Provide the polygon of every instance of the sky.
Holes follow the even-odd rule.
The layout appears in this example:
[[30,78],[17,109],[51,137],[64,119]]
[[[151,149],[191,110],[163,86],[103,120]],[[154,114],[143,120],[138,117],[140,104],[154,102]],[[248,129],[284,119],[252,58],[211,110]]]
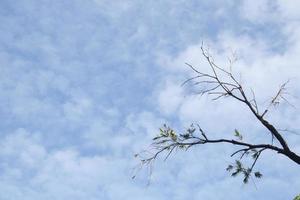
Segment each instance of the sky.
[[279,129],[288,129],[293,132],[281,132],[293,150],[300,154],[300,136],[294,133],[300,130],[300,87],[298,83],[300,76],[300,1],[286,0],[192,0],[188,1],[158,0],[154,1],[128,0],[17,0],[0,0],[0,200],[61,200],[65,199],[84,200],[164,200],[205,199],[260,200],[271,199],[275,200],[290,199],[300,193],[299,165],[275,153],[267,152],[257,164],[257,169],[263,173],[263,178],[244,185],[240,177],[232,178],[225,169],[234,159],[229,156],[236,149],[229,145],[212,145],[198,146],[186,152],[177,152],[164,162],[162,158],[157,160],[150,177],[145,167],[140,171],[135,179],[131,179],[139,163],[133,155],[146,149],[162,124],[166,123],[181,132],[192,123],[199,123],[209,136],[217,138],[232,138],[235,127],[244,134],[245,140],[269,142],[270,138],[245,107],[237,102],[228,98],[212,102],[210,97],[193,95],[193,88],[182,87],[181,83],[191,76],[193,72],[183,63],[190,63],[204,72],[209,69],[200,49],[202,42],[210,48],[218,66],[228,66],[228,57],[235,51],[238,59],[233,67],[245,87],[254,90],[259,104],[262,108],[277,91],[281,84],[289,80],[287,97],[292,106],[284,102],[265,117]]

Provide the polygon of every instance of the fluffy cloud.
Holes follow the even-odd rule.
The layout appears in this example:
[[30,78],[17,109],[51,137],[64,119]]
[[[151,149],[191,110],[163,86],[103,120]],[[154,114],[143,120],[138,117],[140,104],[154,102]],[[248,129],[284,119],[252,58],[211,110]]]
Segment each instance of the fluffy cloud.
[[[236,51],[239,60],[234,64],[233,69],[237,76],[242,75],[242,82],[246,87],[249,92],[251,87],[255,92],[261,107],[267,106],[267,103],[278,90],[279,86],[286,81],[290,80],[287,88],[289,93],[286,97],[293,106],[285,102],[278,108],[274,108],[267,117],[276,124],[278,128],[287,129],[296,131],[300,130],[294,125],[299,123],[299,118],[296,113],[299,111],[299,102],[297,101],[299,94],[299,87],[296,80],[300,79],[299,62],[297,56],[300,48],[298,38],[298,23],[277,21],[282,24],[279,30],[284,34],[286,45],[282,49],[276,50],[263,38],[254,38],[249,35],[237,35],[236,33],[226,31],[219,34],[217,40],[207,39],[204,46],[208,45],[216,63],[220,66],[227,67],[229,63],[227,59],[231,52]],[[212,131],[212,136],[221,137],[213,132],[225,133],[229,133],[223,137],[230,137],[230,133],[236,126],[244,131],[253,130],[247,139],[252,140],[256,140],[263,131],[258,124],[254,123],[255,119],[246,113],[249,112],[236,102],[225,99],[220,102],[208,102],[211,100],[204,97],[194,97],[192,96],[183,100],[180,105],[173,115],[178,116],[183,124],[188,124],[188,122],[198,122],[208,130],[208,134]],[[177,55],[162,55],[158,58],[158,62],[163,64],[163,68],[173,74],[171,81],[174,77],[193,76],[188,71],[187,67],[182,63],[186,62],[191,64],[201,71],[207,72],[209,68],[205,60],[201,55],[201,43],[188,47]],[[240,14],[248,20],[260,23],[275,23],[271,13],[274,12],[275,4],[268,1],[263,1],[256,4],[252,2],[244,1]],[[289,187],[289,183],[281,177],[275,175],[273,169],[266,172],[268,176],[266,186],[262,188],[268,193],[268,188],[274,188],[279,184],[287,188]],[[207,188],[199,191],[199,198],[212,199],[211,191],[216,187],[221,188],[227,192],[232,189],[222,187],[230,185],[226,179],[218,183],[218,186],[209,184]],[[278,164],[275,171],[283,173],[284,169],[289,169],[294,172],[286,172],[284,176],[289,176],[298,172],[292,170],[296,167],[293,163],[287,160],[283,160],[279,158]],[[298,152],[299,137],[287,132],[283,132],[293,149]],[[281,2],[276,2],[276,9],[280,10],[281,18],[279,19],[288,18],[288,14],[284,11],[289,5],[281,6]],[[245,193],[236,191],[232,193],[227,193],[226,198],[235,199],[235,193],[240,193],[242,197]],[[260,198],[257,192],[248,190],[247,194],[255,198]],[[268,159],[260,167],[267,169],[270,162],[275,162]],[[169,106],[158,100],[161,106]],[[297,180],[293,179],[293,183],[300,184]],[[292,13],[289,17],[293,18],[295,17]],[[166,93],[173,93],[170,90]],[[172,91],[176,93],[176,88]],[[273,155],[271,159],[276,159]],[[211,155],[212,151],[207,154]],[[298,191],[295,187],[293,190]],[[216,127],[216,120],[218,124]]]
[[[135,163],[132,155],[146,148],[162,123],[168,123],[181,130],[192,122],[201,124],[211,137],[231,137],[234,128],[252,132],[246,139],[253,141],[269,139],[257,137],[263,129],[256,123],[246,109],[227,99],[220,102],[211,102],[209,98],[189,94],[198,90],[179,85],[193,74],[184,63],[192,64],[201,70],[209,70],[200,50],[201,41],[209,45],[218,65],[228,64],[227,58],[235,49],[239,59],[233,68],[236,74],[243,74],[242,79],[247,87],[254,89],[262,106],[276,91],[280,84],[290,78],[289,90],[296,98],[288,97],[295,108],[285,104],[268,116],[281,128],[300,130],[295,125],[300,123],[298,98],[300,90],[297,81],[300,77],[298,68],[300,47],[297,6],[291,1],[200,1],[159,1],[155,2],[125,1],[77,1],[72,2],[22,1],[15,3],[1,0],[0,13],[0,50],[0,115],[1,119],[0,186],[0,199],[121,199],[214,199],[218,198],[239,199],[263,199],[284,188],[274,199],[290,199],[299,191],[298,167],[287,159],[269,153],[257,166],[265,171],[265,180],[257,182],[257,191],[254,185],[242,186],[240,179],[231,179],[223,169],[233,160],[227,157],[233,150],[232,146],[205,146],[193,149],[189,152],[178,152],[166,162],[157,161],[151,178],[152,184],[146,187],[148,177],[147,168],[142,170],[135,181],[130,180]],[[286,136],[295,150],[299,152],[299,136],[286,132]]]

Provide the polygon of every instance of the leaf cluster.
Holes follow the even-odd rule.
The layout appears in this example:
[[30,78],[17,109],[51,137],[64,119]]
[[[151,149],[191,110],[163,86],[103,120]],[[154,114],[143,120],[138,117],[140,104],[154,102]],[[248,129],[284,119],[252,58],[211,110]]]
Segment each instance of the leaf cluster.
[[[267,116],[271,107],[276,106],[282,101],[288,101],[285,99],[286,91],[286,86],[287,82],[281,85],[279,89],[266,108],[261,108],[257,103],[254,91],[251,88],[252,96],[249,96],[247,90],[236,77],[232,70],[232,62],[230,61],[229,70],[218,66],[214,61],[208,50],[205,50],[202,45],[201,50],[205,59],[206,59],[211,70],[209,73],[203,73],[193,66],[187,63],[186,64],[192,69],[195,74],[195,76],[188,79],[182,85],[189,83],[192,83],[196,88],[199,84],[206,87],[199,87],[197,94],[204,95],[209,95],[213,96],[213,100],[218,100],[225,97],[229,97],[246,106],[256,119],[268,132],[267,132],[271,137],[271,142],[255,143],[247,142],[239,131],[235,128],[233,139],[223,138],[212,139],[206,136],[206,133],[198,126],[196,129],[193,124],[183,133],[179,134],[171,128],[165,124],[164,124],[159,133],[153,140],[150,148],[155,151],[151,156],[141,160],[142,165],[151,163],[162,153],[167,153],[166,160],[174,149],[184,149],[186,150],[195,145],[214,144],[224,143],[233,145],[239,148],[230,156],[240,155],[234,164],[228,166],[226,171],[230,171],[232,176],[244,175],[243,182],[247,183],[252,175],[257,178],[261,178],[262,174],[258,171],[253,170],[263,151],[268,150],[278,153],[287,157],[296,163],[300,165],[300,155],[291,150],[281,131],[266,119]],[[250,157],[252,164],[250,167],[245,167],[241,161],[245,157]],[[274,139],[276,143],[273,142]]]
[[300,195],[299,195],[297,196],[292,200],[300,200]]
[[[230,172],[231,172],[231,176],[234,177],[238,176],[239,175],[243,175],[243,181],[245,184],[248,183],[250,176],[251,178],[252,171],[253,169],[248,167],[244,167],[240,160],[236,160],[234,164],[232,165],[227,165],[229,166],[225,169]],[[253,171],[254,177],[259,178],[263,177],[262,176],[262,175],[259,171],[255,171],[254,173]]]

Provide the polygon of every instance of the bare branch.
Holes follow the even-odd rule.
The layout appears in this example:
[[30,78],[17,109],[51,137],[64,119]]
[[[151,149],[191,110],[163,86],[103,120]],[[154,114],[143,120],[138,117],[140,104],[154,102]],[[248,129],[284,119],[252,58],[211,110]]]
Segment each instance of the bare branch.
[[[197,132],[193,125],[188,129],[186,133],[178,134],[172,129],[165,125],[160,130],[160,134],[153,139],[152,145],[154,152],[151,156],[141,160],[142,164],[152,163],[161,153],[166,153],[165,161],[170,156],[175,149],[182,149],[187,150],[192,146],[208,144],[215,144],[224,143],[236,146],[240,148],[231,154],[231,157],[235,156],[240,153],[239,160],[251,153],[254,160],[252,164],[249,168],[244,168],[240,162],[236,160],[236,171],[232,173],[232,177],[239,173],[243,173],[245,177],[243,182],[247,182],[262,152],[268,150],[284,155],[296,163],[300,165],[300,156],[291,151],[287,143],[277,128],[264,118],[271,106],[277,106],[282,101],[289,103],[284,96],[286,93],[286,85],[288,81],[281,85],[279,89],[270,102],[266,109],[260,114],[258,105],[254,91],[251,88],[252,97],[249,98],[240,81],[236,79],[232,71],[232,65],[233,61],[230,61],[230,69],[227,70],[217,65],[214,61],[208,50],[205,50],[202,44],[201,48],[202,54],[206,59],[211,70],[211,73],[204,73],[200,71],[193,66],[187,63],[186,64],[196,75],[184,81],[182,85],[192,82],[195,87],[199,85],[206,86],[196,94],[205,95],[210,95],[214,96],[211,100],[218,100],[224,97],[231,97],[245,105],[256,118],[269,132],[272,138],[271,144],[267,143],[256,144],[242,141],[242,137],[236,129],[236,132],[240,138],[238,140],[222,138],[218,139],[209,139],[206,134],[198,124],[198,135],[194,135]],[[261,177],[260,172],[254,172],[255,177]],[[280,145],[273,145],[273,141],[274,139],[278,141]],[[234,168],[229,166],[228,171]]]

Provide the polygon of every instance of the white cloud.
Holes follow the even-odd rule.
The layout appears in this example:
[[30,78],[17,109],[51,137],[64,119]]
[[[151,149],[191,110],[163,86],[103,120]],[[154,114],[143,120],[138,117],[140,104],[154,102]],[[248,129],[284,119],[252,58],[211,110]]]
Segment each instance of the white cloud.
[[120,15],[129,10],[133,5],[133,3],[126,1],[119,0],[112,2],[108,0],[94,0],[94,1],[96,5],[99,9],[102,12],[111,17],[116,17]]
[[[292,22],[282,27],[282,31],[290,30],[289,34],[286,39],[288,46],[280,51],[274,51],[264,39],[256,38],[246,35],[237,35],[234,33],[225,31],[219,34],[216,41],[209,41],[211,51],[216,63],[220,66],[228,65],[227,56],[235,49],[239,59],[232,68],[237,75],[242,74],[242,82],[250,95],[250,87],[254,90],[261,106],[266,106],[271,97],[278,91],[280,85],[290,78],[292,82],[288,84],[289,93],[299,96],[299,86],[296,81],[300,78],[299,60],[298,56],[300,48],[298,36],[297,25]],[[182,100],[176,115],[181,119],[181,123],[185,125],[192,122],[196,122],[200,123],[211,137],[230,137],[230,132],[235,128],[241,129],[244,134],[249,141],[256,141],[261,138],[264,143],[270,140],[266,137],[261,137],[261,135],[266,133],[258,123],[254,123],[256,120],[247,109],[233,100],[224,99],[219,102],[212,102],[204,96],[200,97],[191,96]],[[202,185],[201,189],[197,191],[198,198],[212,199],[224,197],[224,193],[220,192],[220,197],[219,197],[214,192],[218,187],[220,191],[233,191],[231,192],[226,192],[226,198],[233,199],[243,197],[257,198],[265,192],[276,189],[279,185],[284,185],[287,189],[289,184],[286,176],[293,176],[298,172],[283,172],[288,168],[294,171],[295,164],[291,161],[287,159],[281,159],[280,156],[272,154],[270,158],[260,166],[263,171],[266,171],[266,182],[259,186],[262,188],[259,192],[251,189],[232,188],[232,180],[222,179],[216,184],[209,183]],[[172,75],[170,79],[170,82],[178,73],[181,77],[184,72],[188,77],[189,72],[185,72],[180,62],[188,62],[202,71],[210,68],[201,55],[201,44],[196,44],[188,47],[176,56],[166,55],[161,55],[158,62],[164,64],[163,68],[171,71]],[[300,123],[296,113],[299,111],[299,101],[291,96],[286,96],[295,105],[295,109],[284,103],[277,109],[271,111],[267,118],[279,128],[285,127],[289,129],[298,128],[293,125]],[[299,137],[291,135],[287,133],[283,133],[294,151],[299,152],[296,144],[300,141]],[[259,6],[258,11],[267,10],[271,9],[266,1],[256,4],[249,1],[250,5],[244,7],[251,10],[251,6]],[[248,16],[252,20],[269,20],[267,16],[260,16],[261,12],[256,12]],[[288,194],[291,199],[294,192],[288,192],[278,198],[285,198]],[[278,160],[276,168],[270,169],[270,163],[274,162]],[[285,173],[284,177],[276,176],[276,172]],[[216,149],[211,149],[206,155],[212,155]],[[299,182],[293,179],[292,182],[297,185]],[[205,158],[206,162],[211,162],[210,158]],[[289,191],[296,191],[298,188],[293,188]],[[228,150],[229,146],[223,148]],[[213,162],[207,165],[212,166]],[[240,196],[236,197],[237,192]],[[191,169],[191,173],[195,172]]]
[[[204,127],[210,137],[231,136],[233,128],[239,128],[243,132],[252,134],[244,139],[255,140],[262,129],[251,123],[253,119],[246,109],[227,99],[220,102],[212,102],[205,97],[185,96],[188,88],[179,85],[193,73],[184,63],[192,64],[200,70],[210,71],[200,49],[200,35],[209,35],[204,44],[209,44],[217,63],[224,64],[232,50],[237,50],[240,59],[234,67],[235,72],[242,72],[244,82],[255,90],[262,103],[276,91],[280,83],[291,77],[290,92],[299,96],[299,55],[300,49],[298,16],[296,3],[291,1],[278,1],[274,4],[270,1],[244,2],[241,8],[238,1],[229,1],[170,2],[166,1],[150,2],[97,1],[85,1],[33,4],[20,2],[0,11],[12,13],[1,15],[1,26],[5,32],[1,32],[0,103],[2,139],[0,143],[0,199],[179,199],[214,199],[218,198],[239,199],[262,199],[283,187],[286,191],[274,198],[292,197],[299,188],[298,168],[287,159],[278,159],[277,155],[267,154],[259,165],[266,174],[257,192],[252,186],[240,186],[241,180],[228,177],[224,169],[231,160],[229,156],[232,151],[230,146],[204,146],[175,154],[165,163],[158,161],[154,167],[154,182],[146,189],[144,182],[147,177],[138,177],[135,182],[130,179],[133,162],[132,155],[146,148],[157,133],[160,126],[165,122],[175,127],[186,127],[192,122],[197,122]],[[298,100],[292,99],[297,109],[289,108],[278,109],[270,120],[283,127],[291,128],[300,123]],[[277,51],[269,47],[266,41],[256,33],[266,23],[275,24],[286,46]],[[289,135],[292,146],[298,149],[299,136]],[[236,6],[241,10],[236,15]],[[168,121],[163,117],[170,118],[175,121]],[[232,24],[237,24],[235,30]]]
[[163,113],[168,115],[172,115],[177,109],[181,103],[183,98],[183,95],[182,91],[183,89],[177,81],[177,83],[167,82],[164,87],[160,92],[158,96],[158,100],[160,108],[159,110]]
[[91,100],[87,98],[81,97],[74,97],[76,98],[69,102],[67,102],[65,103],[63,107],[64,107],[64,113],[67,119],[72,121],[73,120],[78,121],[83,119],[88,114],[92,111],[93,108],[93,104]]
[[143,111],[140,113],[133,113],[126,117],[126,128],[127,128],[135,135],[136,139],[136,140],[140,140],[139,143],[134,143],[134,146],[138,145],[140,148],[144,141],[145,142],[151,140],[156,134],[157,136],[158,129],[164,122],[165,121],[162,117],[158,116],[151,112],[147,111]]
[[249,20],[254,23],[262,24],[270,22],[277,23],[281,23],[286,25],[298,20],[300,16],[299,13],[298,9],[299,3],[298,1],[288,0],[277,0],[273,1],[269,0],[254,1],[248,0],[243,0],[239,11],[241,16]]
[[[285,19],[286,20],[299,20],[300,15],[299,12],[298,7],[300,6],[300,2],[299,1],[287,0],[278,0],[278,9]],[[287,23],[289,23],[288,21]]]
[[240,14],[247,19],[255,23],[262,24],[268,21],[273,20],[277,20],[275,19],[280,17],[278,16],[276,17],[274,10],[275,5],[274,1],[267,0],[255,1],[256,2],[249,0],[244,0],[242,3],[240,10]]
[[[39,139],[35,137],[37,136],[32,136],[24,129],[18,129],[13,133],[9,135],[5,138],[2,141],[0,145],[2,150],[0,154],[2,159],[9,159],[8,162],[19,162],[20,166],[14,169],[19,169],[20,171],[22,166],[28,169],[34,169],[34,170],[38,169],[41,161],[45,158],[46,154],[46,149],[35,142],[35,141]],[[11,161],[10,158],[14,156],[15,160],[16,161]],[[4,164],[4,167],[8,167],[6,166]]]
[[[132,196],[137,190],[136,186],[127,183],[128,178],[130,181],[130,164],[125,158],[102,155],[85,156],[80,154],[77,150],[71,148],[47,151],[41,143],[41,137],[36,136],[23,129],[19,129],[14,133],[6,137],[0,144],[2,150],[0,154],[1,164],[1,179],[0,183],[1,187],[1,191],[0,198],[9,199],[30,199],[34,198],[43,199],[97,199],[99,198],[112,199],[113,197],[122,198],[114,194],[120,194],[119,189],[127,187],[126,194],[126,198]],[[21,183],[26,180],[26,184]],[[123,170],[128,169],[128,171]]]

